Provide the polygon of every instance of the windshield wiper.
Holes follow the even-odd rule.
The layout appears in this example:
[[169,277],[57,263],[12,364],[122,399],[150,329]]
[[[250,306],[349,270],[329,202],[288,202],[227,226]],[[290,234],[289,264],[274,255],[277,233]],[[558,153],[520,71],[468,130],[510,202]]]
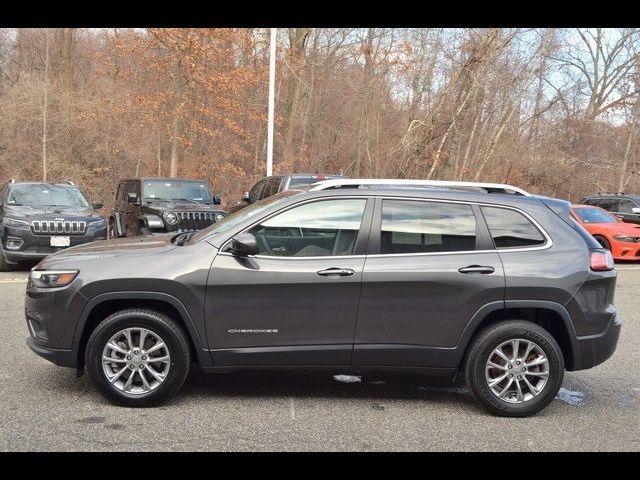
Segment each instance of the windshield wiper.
[[188,201],[199,205],[200,203],[198,201],[186,198],[175,198],[174,200],[184,201]]
[[144,200],[148,202],[159,201],[157,200],[164,201],[170,201],[171,199],[160,197],[145,197]]

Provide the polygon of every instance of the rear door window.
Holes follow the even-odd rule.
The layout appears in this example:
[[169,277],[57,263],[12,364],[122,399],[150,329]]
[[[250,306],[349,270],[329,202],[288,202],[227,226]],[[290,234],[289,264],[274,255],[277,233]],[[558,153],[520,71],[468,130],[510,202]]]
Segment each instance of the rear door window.
[[514,210],[504,208],[492,207],[481,207],[484,216],[496,248],[500,249],[536,246],[542,245],[547,242],[544,236],[536,226],[524,215]]
[[402,200],[383,200],[381,225],[380,248],[380,254],[399,254],[468,251],[476,249],[476,238],[477,224],[471,205],[422,201]]

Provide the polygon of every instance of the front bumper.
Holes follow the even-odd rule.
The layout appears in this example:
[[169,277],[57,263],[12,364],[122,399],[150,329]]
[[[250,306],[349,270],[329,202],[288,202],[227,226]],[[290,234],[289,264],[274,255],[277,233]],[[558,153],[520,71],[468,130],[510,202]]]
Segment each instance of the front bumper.
[[74,350],[68,350],[54,349],[37,344],[32,337],[28,337],[26,341],[27,345],[32,351],[41,357],[59,366],[71,368],[77,368],[77,352]]
[[[68,247],[52,247],[50,244],[50,235],[35,235],[28,226],[20,227],[6,226],[0,239],[2,246],[4,256],[7,262],[12,263],[27,261],[38,261],[53,253]],[[84,235],[69,235],[70,241],[70,246],[75,246],[91,242],[95,240],[102,240],[107,238],[107,231],[106,226],[101,228],[89,227]],[[23,242],[18,250],[6,249],[7,241],[10,240],[20,240]]]
[[616,314],[603,333],[588,336],[576,337],[573,368],[570,370],[582,370],[591,368],[602,363],[611,357],[616,349],[623,321]]

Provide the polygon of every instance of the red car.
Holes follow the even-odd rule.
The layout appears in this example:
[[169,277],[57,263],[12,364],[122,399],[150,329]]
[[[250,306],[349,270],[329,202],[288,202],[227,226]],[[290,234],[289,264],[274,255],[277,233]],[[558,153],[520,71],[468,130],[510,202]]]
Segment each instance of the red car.
[[640,225],[629,223],[625,223],[605,210],[596,206],[578,204],[573,206],[571,210],[572,216],[605,248],[610,250],[615,260],[640,260]]

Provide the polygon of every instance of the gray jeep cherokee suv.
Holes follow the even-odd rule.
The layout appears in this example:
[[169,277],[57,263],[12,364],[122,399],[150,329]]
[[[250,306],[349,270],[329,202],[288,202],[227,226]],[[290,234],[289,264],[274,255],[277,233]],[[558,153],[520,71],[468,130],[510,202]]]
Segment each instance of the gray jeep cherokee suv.
[[562,383],[564,371],[586,369],[605,361],[614,352],[621,327],[613,302],[616,274],[610,254],[569,217],[570,203],[549,198],[447,189],[353,189],[319,191],[289,190],[252,205],[199,232],[95,242],[90,245],[74,247],[47,257],[32,270],[26,292],[26,317],[31,337],[26,341],[34,352],[61,366],[86,369],[96,388],[109,400],[127,406],[153,406],[173,396],[183,384],[192,362],[209,372],[258,367],[297,367],[355,371],[396,369],[451,376],[462,374],[481,405],[497,415],[524,416],[536,413],[552,401]]

